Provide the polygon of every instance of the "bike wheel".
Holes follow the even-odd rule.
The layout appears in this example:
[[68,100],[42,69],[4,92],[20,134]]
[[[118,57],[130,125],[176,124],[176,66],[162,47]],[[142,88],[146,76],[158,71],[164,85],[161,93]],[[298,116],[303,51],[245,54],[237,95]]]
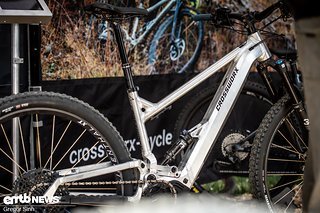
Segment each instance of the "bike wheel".
[[[214,181],[228,177],[233,175],[235,173],[233,166],[219,169],[215,161],[223,162],[222,161],[227,163],[226,165],[231,163],[227,154],[229,146],[238,142],[232,139],[243,139],[249,134],[256,130],[265,113],[268,111],[272,104],[268,95],[266,88],[260,84],[255,82],[247,81],[224,127],[221,132],[219,137],[208,157],[200,173],[199,178],[197,181],[200,184],[208,183]],[[177,140],[182,130],[191,128],[200,122],[206,111],[217,90],[219,85],[216,85],[211,88],[206,88],[195,95],[188,104],[184,107],[179,116],[175,125],[174,132],[174,141]],[[234,155],[239,158],[243,167],[247,167],[248,161],[248,152],[235,152]],[[226,172],[221,172],[222,169]]]
[[172,31],[174,16],[172,15],[164,20],[155,34],[150,45],[149,51],[148,62],[151,71],[150,72],[151,74],[155,74],[175,72],[180,73],[185,72],[191,70],[197,61],[199,57],[201,51],[204,34],[203,23],[199,21],[195,23],[192,19],[192,16],[197,13],[194,9],[185,8],[181,10],[181,11],[177,21],[176,31],[175,34],[176,38],[172,42]]
[[[84,102],[66,95],[49,92],[28,92],[0,99],[0,153],[0,178],[1,204],[5,196],[20,195],[26,193],[30,196],[42,196],[55,179],[75,171],[79,168],[86,170],[98,165],[109,166],[129,161],[131,160],[130,155],[121,137],[109,121],[96,110]],[[96,177],[70,183],[59,187],[54,196],[68,196],[72,200],[81,194],[83,205],[86,205],[86,195],[90,194],[91,200],[95,197],[99,200],[103,199],[105,195],[133,195],[135,186],[106,182],[111,181],[131,180],[135,179],[135,171],[129,170],[110,174],[106,174]],[[37,212],[42,212],[41,207],[36,207]],[[16,146],[20,148],[15,152]],[[12,204],[15,206],[20,204]]]
[[298,112],[291,103],[289,96],[284,96],[274,105],[266,115],[259,127],[258,131],[255,137],[250,158],[250,172],[249,177],[252,187],[252,191],[255,198],[265,200],[268,207],[271,212],[294,212],[297,208],[301,209],[302,205],[302,195],[303,173],[308,145],[308,132],[303,123],[299,118]]

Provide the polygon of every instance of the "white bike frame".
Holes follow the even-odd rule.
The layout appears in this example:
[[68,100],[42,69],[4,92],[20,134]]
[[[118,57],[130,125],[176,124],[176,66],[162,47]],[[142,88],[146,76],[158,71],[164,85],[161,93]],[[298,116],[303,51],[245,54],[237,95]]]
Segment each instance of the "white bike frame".
[[[196,179],[211,148],[215,143],[220,131],[223,127],[244,85],[252,64],[256,61],[264,61],[270,58],[271,54],[268,48],[263,41],[259,32],[249,35],[247,41],[229,53],[211,66],[194,77],[179,88],[158,102],[153,103],[144,99],[139,96],[137,91],[128,91],[129,98],[134,114],[137,127],[141,142],[143,160],[135,160],[117,165],[101,164],[83,167],[76,167],[69,170],[64,170],[58,171],[62,177],[58,178],[46,192],[44,196],[52,197],[60,185],[69,182],[77,181],[109,173],[135,168],[140,171],[140,180],[145,180],[149,174],[156,176],[157,180],[171,181],[175,180],[187,187],[191,188]],[[177,100],[204,81],[227,65],[230,65],[204,117],[201,122],[189,131],[192,136],[197,139],[192,149],[183,157],[182,162],[178,167],[165,166],[157,164],[157,160],[151,150],[146,129],[145,123],[152,118],[159,114]],[[144,187],[139,187],[135,196],[128,198],[132,200],[140,199]]]

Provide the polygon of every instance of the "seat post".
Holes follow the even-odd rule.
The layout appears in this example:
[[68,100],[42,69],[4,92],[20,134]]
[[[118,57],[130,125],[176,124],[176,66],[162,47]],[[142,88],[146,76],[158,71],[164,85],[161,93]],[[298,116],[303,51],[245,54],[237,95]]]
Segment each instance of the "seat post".
[[117,23],[111,22],[111,25],[113,29],[116,40],[118,47],[119,52],[121,61],[122,63],[122,68],[126,81],[127,87],[129,91],[130,92],[136,91],[136,88],[133,81],[132,72],[131,66],[129,62],[125,47],[122,34],[120,25]]

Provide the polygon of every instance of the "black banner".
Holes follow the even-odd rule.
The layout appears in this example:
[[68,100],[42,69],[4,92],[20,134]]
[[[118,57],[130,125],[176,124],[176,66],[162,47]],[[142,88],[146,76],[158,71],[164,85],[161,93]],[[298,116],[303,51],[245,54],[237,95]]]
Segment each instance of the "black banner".
[[[138,137],[132,111],[128,99],[126,91],[125,80],[120,77],[112,78],[83,79],[75,80],[46,81],[42,82],[43,91],[52,91],[67,94],[78,98],[88,103],[97,109],[107,117],[114,125],[123,137],[132,156],[137,158],[141,156],[140,147],[140,141]],[[150,145],[157,157],[161,157],[172,143],[174,125],[180,112],[183,108],[198,92],[204,88],[212,86],[219,82],[224,73],[218,73],[197,87],[179,100],[157,118],[146,123]],[[196,74],[168,74],[164,75],[142,76],[135,77],[134,80],[139,89],[139,95],[148,100],[155,103],[176,89]],[[253,81],[258,81],[257,74],[253,73],[248,77]],[[257,116],[245,118],[247,123],[251,120],[257,119]],[[237,107],[236,110],[242,110]]]
[[[133,157],[140,157],[140,141],[138,137],[132,111],[128,99],[126,91],[125,80],[119,76],[112,78],[90,79],[51,81],[46,81],[42,82],[42,89],[46,91],[52,91],[67,94],[78,98],[88,103],[97,109],[102,113],[112,122],[126,142],[127,146]],[[217,76],[208,80],[189,94],[179,100],[175,103],[166,111],[157,118],[147,123],[147,129],[149,136],[149,142],[157,157],[162,156],[167,149],[172,143],[173,135],[172,135],[175,122],[179,113],[179,109],[182,109],[186,102],[202,87],[209,86],[218,80]],[[144,98],[152,102],[157,102],[191,78],[195,74],[170,74],[168,75],[138,76],[134,79],[136,84],[139,88],[139,95]]]

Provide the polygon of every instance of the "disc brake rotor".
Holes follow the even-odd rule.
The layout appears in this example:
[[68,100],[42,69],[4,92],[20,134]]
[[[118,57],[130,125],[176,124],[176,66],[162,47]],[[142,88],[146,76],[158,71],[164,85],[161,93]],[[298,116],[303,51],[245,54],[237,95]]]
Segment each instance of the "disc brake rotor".
[[170,50],[170,59],[173,61],[175,61],[179,59],[185,50],[185,45],[186,47],[184,39],[179,38],[181,39],[176,39],[174,43],[174,44],[171,45]]

